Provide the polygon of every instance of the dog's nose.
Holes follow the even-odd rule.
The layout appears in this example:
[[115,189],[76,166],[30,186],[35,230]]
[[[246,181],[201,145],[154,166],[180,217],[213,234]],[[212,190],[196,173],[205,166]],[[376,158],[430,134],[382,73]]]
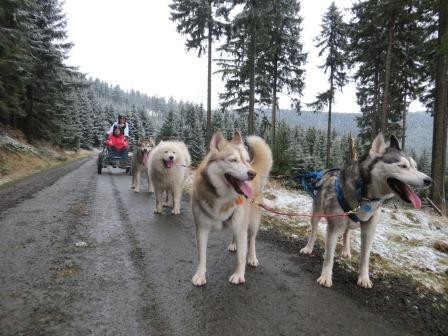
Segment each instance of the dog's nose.
[[425,178],[424,181],[424,185],[427,187],[431,185],[432,183],[432,179],[430,178]]
[[169,156],[169,159],[172,160],[174,159],[174,156],[170,155],[172,156]]
[[253,170],[249,170],[247,173],[248,176],[250,180],[253,180],[255,178],[256,174],[257,173]]

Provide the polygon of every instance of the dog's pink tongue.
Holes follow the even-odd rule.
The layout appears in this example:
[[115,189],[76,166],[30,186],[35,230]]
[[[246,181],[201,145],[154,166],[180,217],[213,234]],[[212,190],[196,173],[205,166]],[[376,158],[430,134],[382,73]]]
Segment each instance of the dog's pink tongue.
[[408,198],[411,202],[414,208],[416,209],[420,209],[421,207],[421,200],[415,193],[412,189],[408,187],[405,191]]
[[241,182],[239,186],[241,191],[242,191],[247,198],[251,198],[252,196],[252,190],[248,183],[245,182]]
[[172,168],[174,164],[174,161],[166,161],[166,167],[168,168]]
[[149,153],[146,152],[145,154],[144,152],[143,159],[144,164],[147,164],[149,157]]

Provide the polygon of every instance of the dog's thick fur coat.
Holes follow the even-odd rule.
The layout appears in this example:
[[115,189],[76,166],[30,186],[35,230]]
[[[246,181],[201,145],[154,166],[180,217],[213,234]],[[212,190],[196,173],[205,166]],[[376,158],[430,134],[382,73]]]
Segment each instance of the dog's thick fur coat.
[[150,155],[152,151],[155,146],[155,141],[151,138],[145,139],[139,141],[137,145],[135,153],[132,158],[131,168],[132,178],[132,189],[138,194],[140,187],[140,177],[142,172],[145,173],[148,179],[148,192],[153,192],[153,189],[150,177],[149,170],[149,163]]
[[189,168],[191,164],[191,158],[185,143],[178,141],[162,141],[152,150],[149,166],[151,180],[154,188],[155,196],[155,206],[154,213],[162,213],[164,192],[167,198],[173,200],[173,205],[172,214],[180,214],[180,204],[183,188],[186,180],[188,176]]
[[[391,137],[390,146],[386,147],[383,136],[379,134],[372,143],[369,153],[359,161],[355,161],[344,166],[340,172],[333,171],[325,175],[319,182],[317,195],[313,203],[313,216],[311,220],[312,229],[310,237],[306,246],[299,251],[303,254],[311,254],[316,240],[318,224],[322,214],[344,213],[337,196],[336,183],[341,186],[342,195],[351,209],[356,209],[356,215],[361,223],[356,223],[346,217],[335,217],[327,218],[327,233],[323,266],[321,275],[317,280],[320,285],[327,287],[332,287],[332,273],[334,254],[338,236],[343,235],[343,244],[342,257],[351,258],[350,245],[350,229],[361,227],[361,251],[360,255],[358,285],[365,288],[372,288],[372,282],[369,277],[369,261],[372,244],[380,214],[383,201],[396,195],[406,202],[411,203],[416,208],[421,207],[421,201],[410,187],[426,187],[430,185],[432,180],[425,174],[418,171],[414,160],[401,151],[398,141],[394,136]],[[363,186],[364,195],[360,198],[360,189],[359,185]]]
[[[246,258],[249,265],[256,267],[259,263],[256,256],[255,245],[255,240],[260,220],[260,211],[258,206],[250,203],[243,198],[242,194],[259,202],[262,202],[262,192],[272,166],[272,154],[269,147],[262,138],[255,136],[249,136],[247,140],[254,156],[251,162],[242,141],[241,134],[236,132],[231,142],[227,141],[220,132],[215,132],[210,143],[210,150],[197,170],[193,184],[192,197],[192,210],[195,223],[198,258],[198,267],[192,279],[192,283],[197,286],[206,285],[206,253],[208,237],[211,230],[228,227],[232,229],[237,252],[237,267],[228,280],[234,284],[245,283],[245,272]],[[248,231],[249,233],[249,252],[247,256],[248,246]]]

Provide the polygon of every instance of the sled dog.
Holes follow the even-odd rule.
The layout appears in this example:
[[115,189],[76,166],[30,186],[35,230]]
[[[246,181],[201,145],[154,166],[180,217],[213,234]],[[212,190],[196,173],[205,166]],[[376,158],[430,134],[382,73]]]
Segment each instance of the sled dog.
[[189,172],[189,167],[191,164],[191,158],[187,148],[183,142],[175,141],[162,141],[152,151],[149,164],[150,176],[154,189],[155,195],[155,206],[154,213],[160,214],[162,211],[164,196],[169,199],[172,199],[173,205],[172,214],[180,214],[180,202],[184,185]]
[[139,192],[140,184],[140,177],[142,172],[147,174],[148,182],[148,191],[153,193],[153,189],[149,173],[149,162],[150,154],[155,146],[154,139],[150,138],[148,139],[144,139],[139,141],[137,145],[136,151],[132,158],[131,168],[132,178],[132,189],[137,193]]
[[332,273],[334,254],[338,236],[343,235],[343,242],[342,257],[351,258],[350,245],[350,230],[360,227],[361,231],[361,250],[357,285],[366,288],[372,288],[372,282],[369,277],[369,262],[371,249],[383,202],[395,195],[404,201],[413,205],[417,209],[421,207],[421,201],[412,188],[417,187],[429,187],[432,182],[431,178],[417,170],[416,162],[402,151],[396,137],[392,136],[388,147],[386,146],[383,135],[380,133],[373,141],[369,152],[361,159],[345,165],[339,170],[331,170],[327,173],[317,182],[315,196],[312,207],[313,213],[311,220],[312,230],[307,245],[300,250],[300,254],[311,254],[316,239],[318,224],[322,214],[349,213],[348,217],[327,217],[327,235],[325,245],[324,260],[321,275],[316,281],[321,285],[327,287],[332,287]]
[[[192,278],[192,283],[197,286],[206,285],[206,252],[208,237],[211,230],[230,227],[233,232],[237,253],[237,267],[228,280],[234,284],[240,284],[245,282],[246,256],[248,265],[256,267],[259,263],[256,256],[255,245],[255,240],[260,220],[259,207],[247,201],[245,197],[262,202],[262,190],[266,183],[272,164],[272,154],[269,147],[262,138],[255,136],[249,136],[247,140],[253,153],[253,160],[249,160],[249,155],[243,144],[241,134],[237,131],[230,142],[225,139],[220,131],[216,131],[212,137],[209,152],[204,158],[195,175],[192,191],[192,210],[195,224],[198,259],[198,264],[196,272]],[[248,231],[249,233],[249,253],[248,250]]]

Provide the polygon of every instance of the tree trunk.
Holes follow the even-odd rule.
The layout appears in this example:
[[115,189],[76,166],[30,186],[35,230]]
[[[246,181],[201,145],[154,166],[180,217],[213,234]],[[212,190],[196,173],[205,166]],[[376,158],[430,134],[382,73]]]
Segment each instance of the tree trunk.
[[34,98],[33,91],[34,91],[31,85],[27,85],[26,88],[25,92],[25,96],[24,107],[26,112],[26,116],[21,121],[22,125],[19,127],[23,130],[28,141],[32,141],[35,135],[33,129],[33,117],[34,102]]
[[347,152],[346,163],[350,163],[356,161],[357,159],[357,153],[355,143],[355,141],[351,133],[351,131],[348,138],[348,150]]
[[395,16],[393,15],[390,19],[388,25],[388,46],[386,55],[385,70],[385,74],[383,92],[383,99],[380,117],[380,130],[385,134],[387,123],[388,118],[387,117],[389,105],[389,90],[390,80],[391,62],[392,56],[393,34]]
[[273,98],[272,106],[271,131],[271,147],[274,153],[274,161],[277,157],[276,142],[276,126],[277,104],[277,75],[278,71],[277,66],[277,59],[276,57],[274,61],[273,86],[273,90],[272,94]]
[[211,88],[212,66],[212,33],[213,29],[212,8],[212,2],[213,1],[209,0],[208,4],[209,6],[208,30],[208,67],[207,90],[207,121],[206,119],[207,127],[207,146],[211,139],[212,132],[211,125]]
[[375,72],[374,87],[373,108],[372,106],[371,117],[373,126],[371,129],[371,140],[373,141],[379,131],[379,66],[377,66]]
[[331,140],[332,120],[332,105],[334,90],[334,71],[332,67],[330,77],[330,95],[328,103],[329,108],[328,113],[328,120],[327,139],[326,160],[326,166],[328,169],[330,164],[331,144]]
[[438,5],[439,16],[438,39],[438,51],[436,54],[436,70],[435,87],[436,91],[433,132],[432,159],[431,175],[433,182],[431,192],[431,197],[436,205],[446,214],[444,179],[446,162],[447,136],[447,95],[448,89],[447,85],[448,57],[448,50],[442,43],[448,39],[448,2],[445,0],[439,0]]
[[255,52],[256,54],[255,45],[255,28],[252,26],[250,39],[249,56],[249,101],[248,124],[248,134],[250,135],[255,133],[255,114],[254,110],[255,102]]
[[405,90],[404,98],[403,96],[404,102],[403,118],[402,125],[402,150],[405,150],[405,145],[407,121],[407,105],[406,107],[407,101],[407,87]]

